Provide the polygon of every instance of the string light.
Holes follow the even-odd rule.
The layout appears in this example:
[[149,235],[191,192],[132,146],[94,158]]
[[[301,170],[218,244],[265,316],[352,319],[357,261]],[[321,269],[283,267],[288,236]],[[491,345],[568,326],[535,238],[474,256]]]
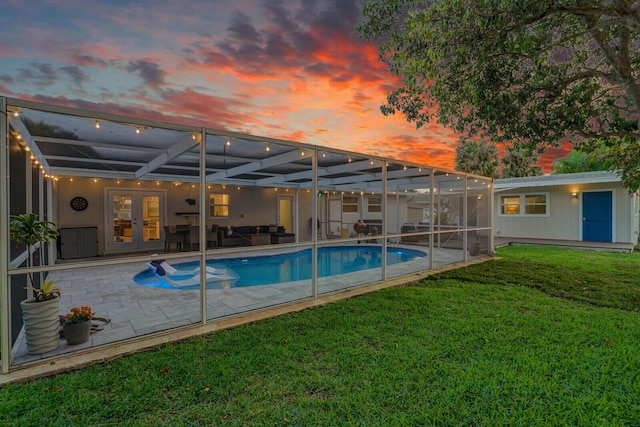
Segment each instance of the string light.
[[100,128],[100,124],[98,120],[95,120],[95,128],[98,129]]

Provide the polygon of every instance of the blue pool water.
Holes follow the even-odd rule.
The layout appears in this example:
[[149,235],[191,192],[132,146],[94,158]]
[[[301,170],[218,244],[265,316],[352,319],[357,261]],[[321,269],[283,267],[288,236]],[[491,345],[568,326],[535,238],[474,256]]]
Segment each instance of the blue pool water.
[[[301,280],[307,280],[311,278],[311,248],[291,253],[275,255],[251,257],[241,257],[209,261],[207,265],[215,268],[217,272],[224,273],[219,277],[207,281],[209,289],[235,287],[245,287]],[[324,277],[381,267],[381,246],[355,245],[353,246],[342,246],[322,247],[318,248],[318,277]],[[425,257],[427,253],[423,251],[401,248],[387,247],[387,265],[405,262]],[[198,285],[177,288],[149,270],[140,273],[134,277],[135,282],[142,285],[170,289],[198,289]],[[189,271],[198,267],[198,263],[181,263],[172,266],[181,271]]]

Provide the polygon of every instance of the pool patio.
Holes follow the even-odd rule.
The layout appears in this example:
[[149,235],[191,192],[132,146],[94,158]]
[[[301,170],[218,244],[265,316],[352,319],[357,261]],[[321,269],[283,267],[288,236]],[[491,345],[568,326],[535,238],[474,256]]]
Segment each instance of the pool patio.
[[[417,280],[439,269],[483,259],[492,252],[493,181],[485,177],[371,155],[239,133],[49,105],[30,101],[0,97],[5,120],[0,121],[0,173],[10,179],[0,181],[0,246],[0,312],[0,383],[55,372],[173,341]],[[375,244],[385,248],[395,245],[425,250],[430,256],[425,259],[340,275],[251,287],[207,290],[203,281],[199,290],[159,289],[136,284],[132,278],[154,259],[165,258],[172,263],[201,262],[237,255],[248,256],[318,248],[327,245]],[[90,305],[98,317],[111,319],[85,343],[69,347],[62,338],[58,349],[41,354],[27,354],[20,302],[28,297],[25,287],[27,273],[52,280],[61,290],[59,315],[64,315],[73,307]],[[41,219],[54,222],[62,234],[56,243],[43,243],[29,247],[9,242],[9,214],[36,213]],[[178,234],[178,229],[185,230],[180,251],[165,253],[169,236]],[[26,261],[35,255],[38,261],[29,268]],[[317,273],[317,263],[314,259],[310,271]]]
[[[99,346],[111,344],[155,333],[197,324],[201,321],[199,301],[200,290],[163,289],[140,285],[132,281],[135,275],[146,269],[144,262],[119,265],[117,271],[110,266],[82,268],[51,273],[51,279],[62,285],[61,313],[66,313],[74,306],[90,304],[97,317],[110,319],[110,323],[94,322],[103,329],[91,335],[90,341],[79,345],[69,346],[64,339],[60,339],[60,347],[52,352],[39,355],[27,354],[23,339],[19,340],[14,355],[14,366],[18,367],[38,361],[45,360]],[[311,280],[306,280],[268,285],[222,289],[207,290],[207,310],[209,322],[265,308],[277,306],[311,297]],[[328,294],[352,289],[364,284],[380,282],[381,268],[374,268],[361,271],[318,279],[318,294]],[[387,266],[388,278],[408,277],[412,281],[417,279],[413,276],[421,272],[428,261],[427,257],[421,259]],[[438,268],[460,262],[460,251],[451,249],[435,249],[434,254],[434,267]],[[181,262],[195,262],[197,258],[192,257],[179,260]],[[94,286],[87,286],[87,277],[91,277]],[[256,251],[255,256],[268,254],[264,251]],[[403,246],[415,250],[416,246]]]

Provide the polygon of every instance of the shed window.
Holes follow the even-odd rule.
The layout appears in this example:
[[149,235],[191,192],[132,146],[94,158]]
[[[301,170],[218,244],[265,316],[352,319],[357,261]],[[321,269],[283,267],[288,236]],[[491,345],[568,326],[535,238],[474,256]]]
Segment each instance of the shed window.
[[520,215],[520,196],[502,196],[501,201],[501,213],[504,215]]
[[547,216],[549,211],[548,208],[548,202],[549,198],[548,193],[538,193],[532,194],[509,195],[501,196],[500,203],[500,216]]
[[525,215],[542,215],[546,214],[546,209],[547,199],[545,195],[542,194],[538,195],[525,195]]

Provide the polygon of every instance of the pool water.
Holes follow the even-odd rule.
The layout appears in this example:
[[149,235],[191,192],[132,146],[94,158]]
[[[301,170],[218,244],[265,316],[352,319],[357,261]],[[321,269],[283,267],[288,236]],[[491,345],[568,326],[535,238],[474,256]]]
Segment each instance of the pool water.
[[[225,280],[209,280],[207,287],[211,289],[221,288],[254,286],[310,279],[312,254],[311,248],[299,251],[285,254],[250,257],[241,257],[210,261],[206,264],[215,268],[220,271],[231,272],[234,278],[230,280],[228,273]],[[381,246],[354,245],[353,246],[342,246],[322,247],[318,248],[318,276],[323,277],[354,272],[381,267]],[[427,253],[423,251],[394,247],[387,247],[387,265],[406,262],[425,257]],[[178,289],[149,270],[140,273],[133,278],[137,283],[143,285],[171,289]],[[192,270],[199,265],[195,262],[172,265],[178,270]],[[179,289],[197,289],[199,286],[188,286]]]

